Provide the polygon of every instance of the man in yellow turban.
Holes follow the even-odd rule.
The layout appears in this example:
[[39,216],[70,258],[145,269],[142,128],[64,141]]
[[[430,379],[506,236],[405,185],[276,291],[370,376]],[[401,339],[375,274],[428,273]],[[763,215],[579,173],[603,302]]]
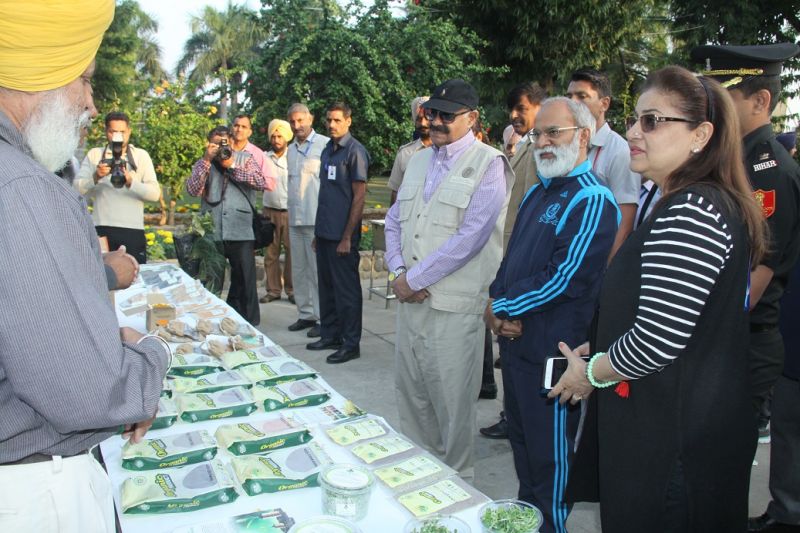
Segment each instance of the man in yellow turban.
[[82,130],[97,113],[92,98],[91,79],[94,69],[94,57],[113,16],[114,0],[26,0],[22,2],[0,1],[0,131],[0,302],[0,514],[0,532],[114,532],[115,528],[111,482],[88,450],[125,425],[132,440],[140,440],[156,411],[162,384],[170,359],[169,348],[163,341],[120,326],[109,299],[107,281],[96,235],[84,201],[69,183],[52,173],[66,163],[80,142]]
[[[260,303],[268,303],[281,298],[282,289],[286,294],[288,299],[294,304],[294,294],[291,271],[291,255],[288,232],[289,228],[288,205],[288,167],[287,152],[288,144],[294,137],[289,123],[284,120],[272,119],[267,127],[271,148],[266,155],[273,163],[277,171],[276,181],[274,189],[263,193],[263,205],[264,213],[275,225],[274,240],[265,252],[265,270],[267,293],[260,299]],[[283,270],[279,258],[282,244],[285,250]]]

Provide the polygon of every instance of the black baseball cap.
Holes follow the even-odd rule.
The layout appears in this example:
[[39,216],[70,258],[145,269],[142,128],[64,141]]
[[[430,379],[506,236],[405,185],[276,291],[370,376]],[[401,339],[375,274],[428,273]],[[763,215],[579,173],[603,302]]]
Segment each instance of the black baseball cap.
[[800,53],[800,46],[792,43],[776,43],[778,44],[741,46],[737,45],[704,45],[693,48],[690,55],[693,61],[704,64],[702,75],[714,78],[727,88],[732,88],[753,77],[762,77],[779,76],[784,62]]
[[479,98],[477,92],[474,87],[465,81],[460,79],[452,79],[446,81],[435,88],[429,100],[421,105],[426,109],[434,109],[445,112],[454,113],[465,108],[472,110],[477,109],[479,102]]

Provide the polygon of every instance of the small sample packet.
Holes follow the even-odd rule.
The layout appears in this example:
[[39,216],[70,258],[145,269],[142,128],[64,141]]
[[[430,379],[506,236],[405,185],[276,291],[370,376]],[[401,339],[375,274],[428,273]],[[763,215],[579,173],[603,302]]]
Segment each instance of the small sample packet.
[[275,416],[267,420],[261,420],[256,422],[222,425],[216,430],[215,435],[220,446],[235,455],[262,453],[281,448],[294,446],[308,442],[313,438],[307,428],[290,420],[286,420],[279,416]]
[[297,381],[301,379],[316,377],[316,371],[306,364],[293,358],[277,358],[268,362],[264,362],[241,367],[237,370],[247,379],[252,383],[263,386],[270,386],[288,382]]
[[416,517],[425,516],[434,513],[451,514],[488,500],[488,498],[456,476],[454,476],[408,492],[398,497],[398,501]]
[[406,439],[397,434],[391,434],[386,436],[363,442],[349,449],[351,452],[365,463],[370,464],[382,461],[388,458],[400,455],[416,449],[415,445]]
[[122,467],[129,470],[149,470],[188,465],[212,460],[217,455],[217,443],[206,430],[200,430],[154,439],[145,439],[138,443],[127,442],[122,451]]
[[428,484],[456,474],[454,470],[427,453],[422,453],[401,461],[373,470],[374,476],[392,490],[406,490],[422,484]]
[[332,461],[317,443],[308,444],[280,450],[261,455],[249,455],[232,458],[233,469],[237,479],[247,494],[252,496],[262,493],[282,492],[288,490],[318,486],[317,477],[322,468]]
[[142,472],[124,481],[121,490],[121,501],[123,513],[130,514],[172,513],[199,510],[235,501],[238,496],[233,479],[222,463],[215,461],[186,467]]
[[258,334],[256,335],[236,335],[230,338],[230,345],[235,350],[239,350],[256,349],[264,346],[265,342],[263,335]]
[[250,337],[259,335],[259,332],[249,324],[237,321],[237,320],[230,317],[225,317],[220,321],[219,326],[220,331],[225,335],[232,337],[237,335],[246,337]]
[[224,371],[219,373],[210,374],[197,378],[174,378],[172,381],[172,391],[179,393],[189,393],[214,392],[235,387],[243,387],[248,388],[252,387],[252,382],[238,371]]
[[376,418],[369,417],[330,426],[324,429],[328,436],[337,444],[341,446],[348,446],[360,441],[382,436],[388,433],[387,427]]
[[317,383],[316,379],[305,379],[297,381],[267,387],[253,386],[253,394],[256,402],[264,406],[265,411],[273,411],[285,408],[302,407],[317,405],[324,403],[330,398],[330,392]]
[[184,421],[193,422],[208,420],[213,420],[231,417],[246,416],[256,411],[256,404],[252,394],[249,390],[241,387],[237,387],[212,393],[184,394],[178,395],[177,402],[180,416]]
[[304,410],[300,412],[287,413],[281,414],[285,418],[291,418],[301,424],[312,426],[320,424],[328,424],[341,421],[349,420],[363,416],[367,413],[349,400],[343,399],[333,400],[327,404]]
[[178,416],[178,411],[176,402],[170,398],[162,397],[159,400],[156,416],[151,427],[153,430],[166,428],[174,424]]
[[218,359],[204,354],[192,353],[186,354],[176,354],[173,356],[172,363],[167,375],[174,377],[186,377],[190,378],[203,376],[207,374],[217,373],[224,370],[223,366]]

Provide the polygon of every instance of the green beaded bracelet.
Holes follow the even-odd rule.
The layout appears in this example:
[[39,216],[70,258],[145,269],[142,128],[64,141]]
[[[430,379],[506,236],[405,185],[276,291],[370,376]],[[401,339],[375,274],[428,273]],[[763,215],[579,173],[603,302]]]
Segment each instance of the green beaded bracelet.
[[597,358],[598,358],[605,354],[602,352],[598,352],[592,356],[588,363],[586,367],[586,375],[587,379],[593,387],[598,388],[607,388],[615,385],[619,383],[619,381],[609,381],[603,382],[599,381],[594,377],[593,372],[593,367],[595,362]]

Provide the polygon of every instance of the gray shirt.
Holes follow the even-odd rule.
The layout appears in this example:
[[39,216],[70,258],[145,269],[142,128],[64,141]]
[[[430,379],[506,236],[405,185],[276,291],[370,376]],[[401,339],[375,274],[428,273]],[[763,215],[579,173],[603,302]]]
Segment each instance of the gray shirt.
[[109,298],[107,282],[95,229],[83,198],[70,185],[34,161],[17,128],[0,112],[0,319],[0,464],[15,461],[35,453],[70,456],[102,441],[123,425],[142,421],[155,414],[169,357],[159,341],[147,338],[136,346],[120,342],[118,319]]

